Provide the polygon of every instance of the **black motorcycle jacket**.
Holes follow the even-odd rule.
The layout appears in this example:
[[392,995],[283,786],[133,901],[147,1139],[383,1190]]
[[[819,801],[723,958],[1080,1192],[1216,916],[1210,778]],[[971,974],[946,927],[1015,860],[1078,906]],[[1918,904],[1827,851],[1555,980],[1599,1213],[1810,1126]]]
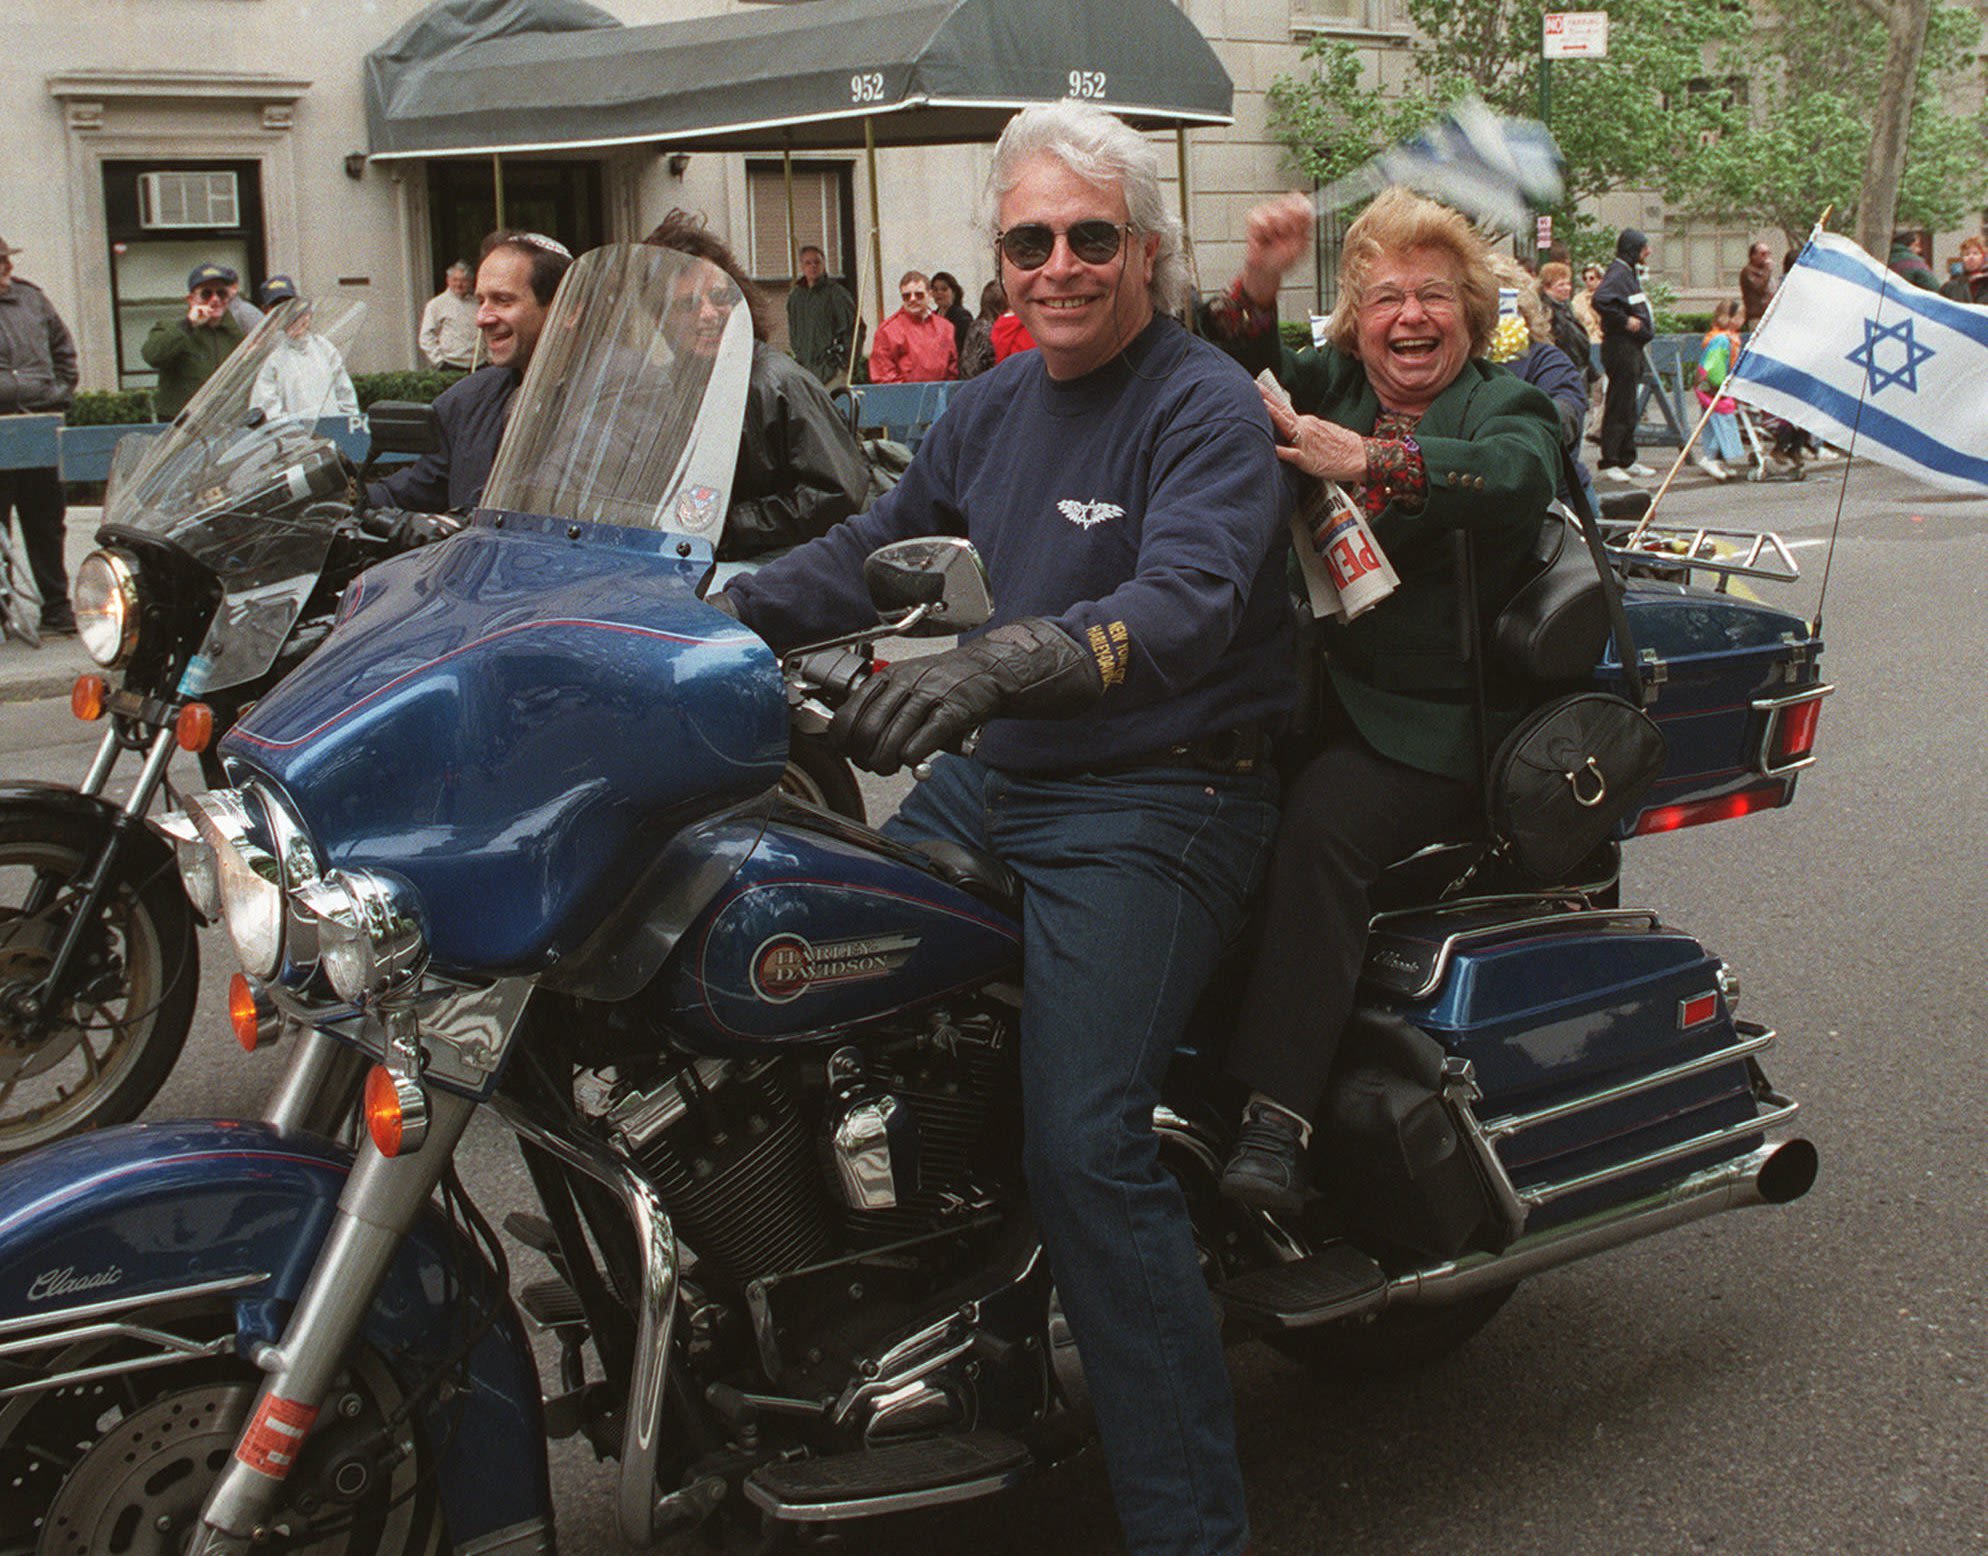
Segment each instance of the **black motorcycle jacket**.
[[718,555],[721,560],[737,560],[803,543],[867,506],[871,490],[869,465],[851,430],[817,379],[786,353],[755,340],[744,423],[730,509]]

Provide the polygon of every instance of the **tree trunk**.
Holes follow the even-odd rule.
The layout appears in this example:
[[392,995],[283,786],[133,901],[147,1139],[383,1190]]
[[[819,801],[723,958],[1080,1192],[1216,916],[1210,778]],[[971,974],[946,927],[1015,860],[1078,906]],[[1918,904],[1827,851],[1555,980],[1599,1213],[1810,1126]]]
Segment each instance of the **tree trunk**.
[[1932,0],[1890,0],[1887,49],[1876,107],[1874,131],[1863,177],[1858,214],[1858,241],[1866,251],[1881,259],[1888,255],[1910,132],[1919,66],[1923,52]]

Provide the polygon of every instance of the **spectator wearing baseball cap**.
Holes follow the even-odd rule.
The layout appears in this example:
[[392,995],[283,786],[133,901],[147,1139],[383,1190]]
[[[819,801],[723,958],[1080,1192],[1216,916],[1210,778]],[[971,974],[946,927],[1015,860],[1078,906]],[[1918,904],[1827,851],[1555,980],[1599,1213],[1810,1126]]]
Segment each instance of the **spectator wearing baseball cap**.
[[263,284],[258,294],[259,305],[265,313],[274,309],[279,303],[297,298],[301,295],[293,279],[286,274],[276,274],[269,277]]
[[172,420],[240,342],[246,332],[228,310],[239,280],[236,272],[228,266],[210,262],[195,266],[189,275],[186,316],[157,323],[141,346],[141,355],[160,375],[153,392],[154,414],[161,420]]
[[[0,238],[0,415],[20,415],[63,411],[72,400],[78,381],[78,357],[69,331],[38,287],[13,273],[13,256],[21,252]],[[12,517],[17,517],[28,562],[42,600],[40,625],[44,634],[74,631],[64,560],[65,497],[58,470],[52,467],[0,470],[0,536],[5,533]]]

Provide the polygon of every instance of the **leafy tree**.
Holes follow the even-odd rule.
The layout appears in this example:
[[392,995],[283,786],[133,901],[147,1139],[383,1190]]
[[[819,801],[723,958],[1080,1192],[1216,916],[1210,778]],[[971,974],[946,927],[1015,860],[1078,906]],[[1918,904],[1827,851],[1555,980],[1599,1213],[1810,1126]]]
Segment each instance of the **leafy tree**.
[[[1711,220],[1769,219],[1783,231],[1792,246],[1802,242],[1827,206],[1835,230],[1857,231],[1873,140],[1873,114],[1885,96],[1881,84],[1889,46],[1887,22],[1867,0],[1764,0],[1759,27],[1721,50],[1720,67],[1745,76],[1750,86],[1747,103],[1705,104],[1709,133],[1701,146],[1679,160],[1663,185],[1666,197]],[[1896,217],[1904,224],[1941,228],[1959,225],[1979,201],[1985,184],[1979,139],[1988,125],[1981,115],[1957,116],[1946,107],[1947,92],[1970,72],[1981,25],[1973,10],[1942,4],[1932,11],[1919,64],[1903,172],[1896,193]],[[1892,219],[1877,210],[1876,252],[1882,257]]]
[[[1501,114],[1539,116],[1541,5],[1508,0],[1407,0],[1407,12],[1417,31],[1410,86],[1398,99],[1382,103],[1364,83],[1358,51],[1345,42],[1316,38],[1302,56],[1309,72],[1278,77],[1269,91],[1274,125],[1302,172],[1325,184],[1427,121],[1460,96],[1477,94]],[[1722,0],[1611,0],[1608,58],[1557,62],[1551,71],[1549,124],[1567,159],[1567,206],[1555,214],[1557,232],[1587,225],[1577,206],[1613,189],[1656,185],[1711,120],[1688,84],[1705,74],[1705,47],[1732,31],[1735,19]]]

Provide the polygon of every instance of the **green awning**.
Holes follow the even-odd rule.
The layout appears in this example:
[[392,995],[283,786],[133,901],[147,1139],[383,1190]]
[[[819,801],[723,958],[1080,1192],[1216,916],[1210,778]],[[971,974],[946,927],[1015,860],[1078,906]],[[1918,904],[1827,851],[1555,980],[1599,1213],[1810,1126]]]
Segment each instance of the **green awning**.
[[1019,107],[1074,96],[1088,97],[1144,129],[1232,123],[1232,83],[1210,46],[1172,0],[810,0],[678,22],[628,28],[582,0],[444,0],[411,22],[365,61],[370,154],[378,159],[671,144],[700,149],[768,152],[860,146],[868,120],[878,146],[990,142]]

